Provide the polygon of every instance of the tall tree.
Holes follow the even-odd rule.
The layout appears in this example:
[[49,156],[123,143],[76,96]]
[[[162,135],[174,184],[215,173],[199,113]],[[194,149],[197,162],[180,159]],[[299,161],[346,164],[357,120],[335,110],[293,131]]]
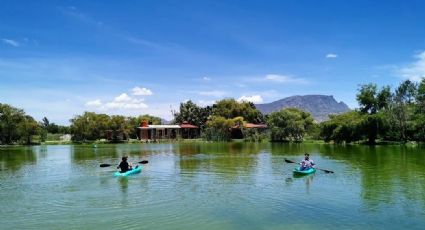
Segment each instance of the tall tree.
[[213,106],[212,111],[212,115],[216,116],[220,116],[225,118],[230,119],[237,117],[243,117],[245,121],[252,123],[261,123],[265,122],[264,116],[261,113],[255,106],[252,102],[239,102],[234,99],[224,99],[217,102]]
[[314,120],[311,115],[311,114],[298,109],[292,108],[288,108],[275,112],[271,113],[268,118],[268,124],[270,131],[272,141],[295,141],[297,142],[302,141],[304,136],[307,132],[313,125]]
[[38,134],[38,125],[32,117],[26,114],[25,114],[24,110],[16,108],[10,105],[0,103],[0,144],[12,144],[16,142],[22,142],[26,144],[30,144],[32,135]]
[[197,105],[190,100],[188,101],[180,104],[180,108],[178,113],[174,113],[174,122],[178,124],[185,122],[198,126],[203,131],[206,127],[206,123],[208,119],[211,115],[211,110],[213,109],[209,106],[205,107],[201,107]]
[[379,133],[379,130],[381,130],[380,124],[382,124],[381,116],[377,113],[383,110],[388,107],[388,103],[391,97],[390,89],[388,86],[384,87],[379,91],[377,89],[377,85],[370,83],[365,85],[360,85],[359,91],[357,95],[357,100],[360,106],[360,112],[366,116],[363,121],[364,127],[367,134],[369,144],[373,144],[375,143]]

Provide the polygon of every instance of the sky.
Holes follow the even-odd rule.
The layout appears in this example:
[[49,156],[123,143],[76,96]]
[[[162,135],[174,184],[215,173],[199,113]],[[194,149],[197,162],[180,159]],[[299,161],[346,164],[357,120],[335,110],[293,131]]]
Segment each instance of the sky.
[[288,96],[314,94],[333,95],[336,100],[345,102],[351,108],[357,108],[356,95],[359,84],[376,83],[379,87],[389,85],[394,88],[405,79],[419,81],[425,74],[425,1],[332,1],[328,0],[320,1],[251,1],[247,0],[143,1],[38,1],[0,0],[0,102],[24,109],[26,113],[39,120],[45,116],[53,123],[69,125],[69,119],[86,111],[102,113],[127,115],[152,114],[169,120],[181,102],[191,100],[201,106],[209,105],[222,98],[231,98],[259,103],[268,103]]

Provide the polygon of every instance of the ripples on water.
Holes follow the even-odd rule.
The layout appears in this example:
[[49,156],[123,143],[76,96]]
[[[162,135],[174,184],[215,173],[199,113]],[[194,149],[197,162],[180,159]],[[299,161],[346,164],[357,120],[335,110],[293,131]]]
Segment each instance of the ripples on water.
[[[230,143],[226,144],[200,144],[102,145],[95,149],[88,146],[42,146],[12,150],[0,149],[0,184],[0,221],[5,229],[15,228],[50,229],[271,229],[421,229],[425,220],[425,166],[416,162],[425,160],[423,151],[416,149],[399,150],[394,147],[375,149],[363,146],[346,148],[307,144],[303,145],[291,145]],[[320,171],[313,175],[297,178],[292,177],[293,164],[284,164],[284,158],[300,160],[304,152],[309,152],[321,168],[333,170],[336,174],[327,174]],[[133,161],[149,160],[140,174],[124,178],[113,178],[114,167],[104,168],[97,167],[101,163],[118,163],[122,155],[129,155]]]

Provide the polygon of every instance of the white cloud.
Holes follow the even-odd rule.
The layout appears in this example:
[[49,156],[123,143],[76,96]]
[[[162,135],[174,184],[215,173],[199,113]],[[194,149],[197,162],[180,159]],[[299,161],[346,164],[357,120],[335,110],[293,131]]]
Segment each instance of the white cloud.
[[133,99],[126,94],[127,93],[122,93],[122,94],[116,97],[115,97],[114,101],[117,102],[127,102],[132,100]]
[[242,102],[242,101],[249,102],[258,103],[262,103],[263,101],[263,97],[262,99],[261,95],[257,95],[247,96],[244,95],[242,96],[241,97],[237,99],[237,101]]
[[217,101],[213,100],[199,100],[198,103],[200,106],[207,106],[212,105]]
[[136,103],[132,102],[118,102],[115,101],[107,103],[102,107],[107,110],[112,109],[141,109],[148,108],[148,107],[145,103],[139,102]]
[[262,80],[279,83],[307,83],[307,81],[301,78],[295,78],[291,76],[285,75],[271,74],[269,74],[264,77],[265,78],[259,79]]
[[338,54],[330,53],[329,52],[326,56],[326,58],[333,59],[334,58],[338,58]]
[[97,99],[98,100],[89,101],[84,105],[88,106],[97,107],[101,107],[102,105],[102,104],[101,100]]
[[2,38],[1,41],[6,44],[11,46],[18,47],[20,46],[20,43],[14,40],[10,39]]
[[425,78],[425,51],[424,51],[420,53],[416,55],[415,54],[416,61],[400,69],[399,71],[402,77],[408,79],[415,81],[419,81],[423,78]]
[[198,92],[199,95],[206,96],[221,97],[225,95],[227,93],[223,91],[214,90],[212,91],[204,91]]
[[151,90],[143,87],[144,88],[137,87],[135,87],[132,89],[133,95],[138,96],[149,96],[153,94]]
[[88,101],[85,105],[87,106],[99,108],[101,110],[124,109],[143,109],[148,108],[148,105],[144,103],[143,104],[144,100],[143,98],[136,98],[130,97],[127,93],[123,93],[118,96],[114,98],[114,100],[103,104],[99,99],[92,101]]
[[203,77],[202,80],[207,81],[211,81],[211,78],[207,77]]

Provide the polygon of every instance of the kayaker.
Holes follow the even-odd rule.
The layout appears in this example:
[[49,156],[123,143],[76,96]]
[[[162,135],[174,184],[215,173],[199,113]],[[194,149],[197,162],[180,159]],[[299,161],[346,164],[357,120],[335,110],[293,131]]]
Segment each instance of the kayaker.
[[132,170],[132,164],[127,162],[127,158],[129,157],[125,156],[121,158],[123,159],[122,160],[117,168],[117,169],[121,169],[120,173],[124,173],[130,170]]
[[301,161],[300,164],[301,165],[300,168],[301,171],[306,170],[307,170],[314,167],[315,163],[309,158],[309,154],[307,153],[305,153],[305,156],[304,160]]

